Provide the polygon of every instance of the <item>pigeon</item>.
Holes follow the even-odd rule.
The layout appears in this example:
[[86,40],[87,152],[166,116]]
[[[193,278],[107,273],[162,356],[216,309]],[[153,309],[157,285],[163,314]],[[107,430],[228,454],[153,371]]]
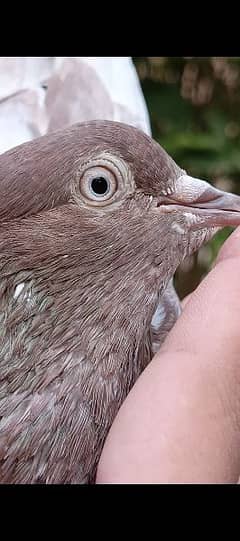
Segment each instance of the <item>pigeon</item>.
[[[0,154],[9,149],[22,143],[75,123],[99,119],[120,121],[139,128],[147,134],[151,136],[151,130],[148,112],[135,67],[130,57],[40,57],[36,58],[26,57],[1,57],[0,62]],[[162,323],[162,330],[166,332],[180,314],[181,305],[171,279],[153,317],[153,329],[158,328],[160,320]],[[165,318],[161,318],[166,303],[168,308],[168,319],[165,326]],[[155,339],[153,343],[154,352],[159,348],[158,333],[155,333]]]
[[179,313],[168,289],[175,271],[185,256],[192,254],[222,226],[240,224],[240,198],[233,194],[222,192],[203,180],[193,178],[180,168],[160,145],[138,128],[115,121],[96,120],[76,124],[32,140],[7,151],[0,156],[0,373],[0,483],[11,484],[94,484],[98,463],[107,434],[120,407],[138,377],[154,356],[154,344],[160,347]]

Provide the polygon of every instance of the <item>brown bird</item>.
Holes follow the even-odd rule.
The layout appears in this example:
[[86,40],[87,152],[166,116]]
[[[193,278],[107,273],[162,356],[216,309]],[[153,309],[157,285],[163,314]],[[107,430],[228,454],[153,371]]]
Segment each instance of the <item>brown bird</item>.
[[171,290],[171,280],[177,267],[184,257],[196,250],[221,226],[240,224],[240,197],[217,190],[205,182],[188,176],[156,142],[139,130],[121,123],[100,120],[79,124],[39,138],[10,150],[0,156],[0,323],[1,327],[0,390],[0,483],[85,483],[94,482],[98,462],[107,433],[123,401],[139,375],[152,358],[155,347],[160,345],[179,313],[179,306]]

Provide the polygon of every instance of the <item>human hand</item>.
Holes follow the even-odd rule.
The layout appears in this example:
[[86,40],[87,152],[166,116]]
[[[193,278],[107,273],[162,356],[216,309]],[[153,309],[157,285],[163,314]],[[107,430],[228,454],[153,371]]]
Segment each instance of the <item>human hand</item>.
[[118,413],[105,444],[98,468],[97,483],[237,483],[240,472],[240,226],[226,241],[220,252],[215,266],[186,302],[181,316],[168,336],[162,348],[137,381]]

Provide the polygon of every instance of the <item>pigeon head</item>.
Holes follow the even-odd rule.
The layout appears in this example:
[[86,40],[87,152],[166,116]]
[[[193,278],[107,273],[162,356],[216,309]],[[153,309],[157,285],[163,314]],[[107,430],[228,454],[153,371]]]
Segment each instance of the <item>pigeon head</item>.
[[[107,121],[91,121],[64,129],[24,144],[0,155],[0,293],[1,357],[0,412],[0,454],[5,458],[0,468],[0,481],[5,482],[82,482],[94,478],[96,467],[106,435],[121,404],[138,376],[152,357],[152,319],[161,298],[179,264],[185,256],[195,250],[221,226],[240,224],[240,197],[218,191],[206,182],[188,176],[157,143],[137,129],[120,123]],[[173,323],[167,310],[166,319]]]
[[33,272],[35,282],[65,297],[63,308],[68,303],[72,310],[81,308],[84,325],[90,321],[90,313],[95,313],[96,325],[91,321],[92,328],[102,329],[96,320],[103,318],[107,327],[116,317],[126,329],[140,325],[141,330],[148,328],[160,295],[166,287],[183,258],[197,249],[221,226],[240,224],[240,200],[238,196],[219,191],[205,181],[192,178],[178,166],[159,144],[136,128],[116,122],[98,120],[78,124],[23,144],[3,154],[0,158],[0,211],[2,276],[10,274],[16,277],[14,283],[19,282],[19,273]]
[[[226,225],[235,225],[239,223],[240,200],[238,196],[219,191],[206,182],[187,175],[157,143],[138,129],[121,123],[108,121],[91,121],[73,126],[24,144],[3,154],[0,159],[1,198],[0,205],[0,223],[25,218],[23,225],[31,222],[33,229],[28,242],[34,237],[33,230],[37,228],[56,230],[57,236],[53,249],[57,255],[65,244],[75,252],[81,253],[82,261],[88,261],[90,271],[95,271],[99,264],[102,272],[108,270],[120,272],[120,268],[130,272],[135,263],[142,273],[149,268],[149,277],[166,284],[183,258],[197,249],[220,227]],[[37,249],[39,238],[35,239],[32,248],[32,258]],[[59,247],[57,238],[61,239]]]

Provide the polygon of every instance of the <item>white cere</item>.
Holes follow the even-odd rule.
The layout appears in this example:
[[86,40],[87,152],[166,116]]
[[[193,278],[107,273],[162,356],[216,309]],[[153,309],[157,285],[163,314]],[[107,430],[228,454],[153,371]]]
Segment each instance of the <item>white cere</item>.
[[210,185],[205,181],[192,177],[188,175],[181,175],[175,182],[175,189],[174,191],[176,195],[178,201],[182,201],[186,203],[190,203],[196,201],[204,192],[210,188]]

